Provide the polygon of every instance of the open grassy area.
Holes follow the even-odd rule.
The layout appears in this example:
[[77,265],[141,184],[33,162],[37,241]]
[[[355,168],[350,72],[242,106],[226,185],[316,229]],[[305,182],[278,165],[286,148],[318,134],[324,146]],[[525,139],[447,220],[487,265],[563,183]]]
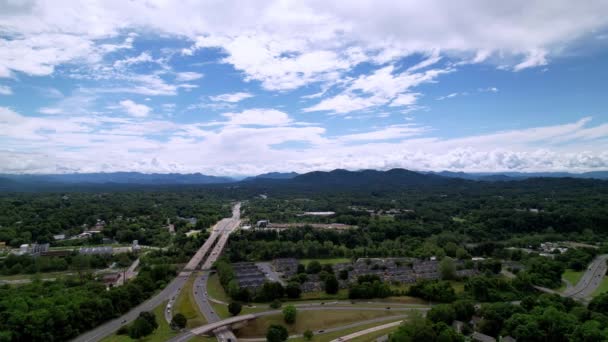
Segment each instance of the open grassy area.
[[[55,278],[77,274],[76,271],[68,271],[46,272],[42,273],[28,274],[6,275],[0,275],[0,280],[12,280],[31,279],[34,277],[40,277],[41,279],[50,278]],[[92,269],[86,272],[92,272],[96,271],[96,269]]]
[[251,322],[246,326],[235,332],[239,338],[243,338],[264,337],[268,328],[272,324],[281,324],[286,326],[290,334],[302,333],[308,329],[312,330],[325,329],[365,320],[381,317],[403,314],[403,312],[387,311],[363,311],[321,310],[316,311],[299,311],[295,324],[287,325],[284,323],[282,314],[272,315],[259,318]]
[[592,295],[594,297],[602,293],[607,292],[608,292],[608,276],[604,276],[606,277],[603,277],[602,282],[601,282],[599,287],[596,289]]
[[195,276],[191,276],[186,282],[179,295],[175,302],[173,310],[173,314],[182,313],[188,320],[187,327],[191,328],[206,324],[206,320],[200,311],[194,297],[193,288],[194,284]]
[[302,293],[301,295],[301,299],[304,300],[344,300],[348,299],[348,290],[346,289],[340,289],[337,294],[327,294],[327,293],[323,291],[313,292]]
[[144,338],[137,340],[132,339],[127,335],[112,335],[102,340],[102,342],[130,342],[134,341],[143,342],[162,342],[166,341],[174,336],[178,334],[178,332],[172,330],[169,325],[164,318],[164,310],[168,302],[163,302],[162,304],[156,307],[153,311],[156,317],[156,321],[158,322],[159,326],[152,334]]
[[226,302],[230,302],[230,298],[225,292],[219,281],[219,278],[216,272],[210,275],[207,284],[207,289],[208,295],[212,298],[222,301]]
[[330,258],[328,259],[300,259],[299,262],[304,265],[306,266],[310,262],[314,260],[318,261],[322,264],[329,264],[334,265],[334,264],[351,262],[351,259],[347,258]]
[[567,269],[561,277],[568,281],[574,286],[578,283],[585,272],[583,271],[575,271],[571,269]]

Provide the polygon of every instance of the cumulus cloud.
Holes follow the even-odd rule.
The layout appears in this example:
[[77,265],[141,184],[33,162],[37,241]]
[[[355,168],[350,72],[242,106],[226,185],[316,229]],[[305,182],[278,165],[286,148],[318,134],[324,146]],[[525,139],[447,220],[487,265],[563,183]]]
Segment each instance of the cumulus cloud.
[[137,117],[146,117],[151,112],[151,108],[147,106],[142,104],[138,104],[131,100],[124,100],[119,102],[120,106],[125,110],[125,112],[132,116]]
[[[608,140],[608,123],[592,124],[590,117],[563,124],[499,132],[448,139],[436,137],[432,128],[411,124],[402,124],[381,126],[354,133],[332,136],[324,128],[317,125],[299,125],[283,112],[262,109],[224,114],[227,121],[210,127],[206,122],[180,124],[163,120],[111,117],[102,115],[66,117],[58,116],[30,117],[22,115],[6,107],[0,107],[0,139],[4,142],[0,151],[0,172],[82,172],[131,170],[146,172],[198,172],[239,175],[279,170],[304,172],[319,169],[346,168],[350,169],[403,167],[415,170],[510,171],[586,171],[608,168],[608,154],[603,147]],[[296,149],[287,149],[283,147],[295,141],[300,147]],[[151,137],[163,134],[169,140],[159,140]]]

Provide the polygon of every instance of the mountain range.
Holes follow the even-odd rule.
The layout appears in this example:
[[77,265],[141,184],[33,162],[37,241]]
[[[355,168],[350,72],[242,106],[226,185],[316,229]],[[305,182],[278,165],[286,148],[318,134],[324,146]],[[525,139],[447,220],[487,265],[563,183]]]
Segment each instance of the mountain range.
[[23,187],[74,185],[99,185],[103,184],[122,185],[190,185],[216,184],[267,185],[278,184],[296,186],[305,186],[329,188],[334,187],[365,187],[372,186],[384,188],[385,187],[446,184],[457,180],[464,181],[484,181],[488,182],[507,181],[518,181],[533,178],[575,178],[608,180],[608,171],[599,171],[576,174],[563,172],[522,173],[518,172],[494,173],[470,173],[445,171],[439,172],[418,172],[402,169],[393,169],[385,171],[371,170],[350,171],[338,169],[331,171],[316,171],[300,174],[293,172],[286,173],[274,172],[262,174],[240,180],[228,177],[210,176],[199,173],[187,174],[172,173],[168,174],[161,174],[157,173],[149,174],[134,172],[56,174],[41,175],[25,174],[18,175],[10,174],[0,175],[0,189],[18,190]]

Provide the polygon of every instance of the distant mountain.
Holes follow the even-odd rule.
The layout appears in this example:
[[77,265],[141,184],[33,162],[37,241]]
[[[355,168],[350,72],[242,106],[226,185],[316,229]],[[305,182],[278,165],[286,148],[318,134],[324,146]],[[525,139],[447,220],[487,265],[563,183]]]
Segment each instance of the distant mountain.
[[351,171],[340,169],[327,172],[317,171],[299,175],[290,180],[289,183],[295,185],[305,185],[313,187],[323,187],[327,188],[338,187],[349,187],[358,188],[365,187],[384,188],[414,186],[435,185],[452,183],[456,183],[453,179],[432,174],[424,174],[403,169],[393,169],[386,171],[369,170]]
[[171,174],[149,174],[134,172],[115,172],[113,173],[85,173],[63,174],[34,175],[30,174],[18,175],[5,174],[0,176],[18,183],[51,183],[74,184],[104,184],[108,183],[121,184],[135,184],[156,185],[179,184],[213,184],[234,182],[232,178],[204,175],[199,173],[187,174],[169,173]]
[[520,180],[534,178],[570,178],[597,179],[608,180],[608,171],[597,171],[582,173],[554,172],[533,172],[529,173],[523,172],[486,173],[468,173],[460,172],[443,171],[439,172],[429,172],[430,174],[434,174],[446,177],[482,181],[501,181]]
[[242,180],[247,181],[249,181],[257,179],[291,179],[299,175],[298,173],[294,172],[285,173],[277,172],[269,172],[271,173],[266,173],[251,177],[248,177]]

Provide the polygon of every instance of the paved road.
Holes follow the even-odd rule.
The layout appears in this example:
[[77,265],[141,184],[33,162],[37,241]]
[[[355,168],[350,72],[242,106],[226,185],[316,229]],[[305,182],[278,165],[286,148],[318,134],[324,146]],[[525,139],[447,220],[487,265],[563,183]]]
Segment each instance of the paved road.
[[600,255],[594,259],[577,284],[571,288],[567,289],[564,293],[565,296],[580,300],[585,300],[590,297],[597,288],[600,285],[607,270],[606,260],[608,260],[608,255]]
[[378,331],[389,328],[398,326],[404,321],[395,321],[397,322],[393,322],[378,326],[373,327],[340,337],[331,341],[332,342],[348,341],[356,338],[362,336]]
[[[89,342],[98,341],[118,330],[122,326],[128,324],[136,319],[141,311],[150,311],[165,301],[177,296],[189,277],[202,261],[209,251],[215,241],[220,235],[221,229],[216,232],[215,229],[210,236],[187,264],[183,271],[160,292],[148,300],[129,311],[129,312],[118,318],[107,322],[88,332],[84,333],[72,340],[74,342]],[[233,218],[220,220],[216,226],[217,228],[221,221],[234,219],[236,211],[236,219],[240,219],[240,202],[233,208]]]
[[140,260],[138,257],[129,267],[125,272],[121,272],[117,281],[116,282],[116,286],[120,286],[124,284],[126,280],[127,281],[133,278],[136,274],[135,269],[139,266]]

